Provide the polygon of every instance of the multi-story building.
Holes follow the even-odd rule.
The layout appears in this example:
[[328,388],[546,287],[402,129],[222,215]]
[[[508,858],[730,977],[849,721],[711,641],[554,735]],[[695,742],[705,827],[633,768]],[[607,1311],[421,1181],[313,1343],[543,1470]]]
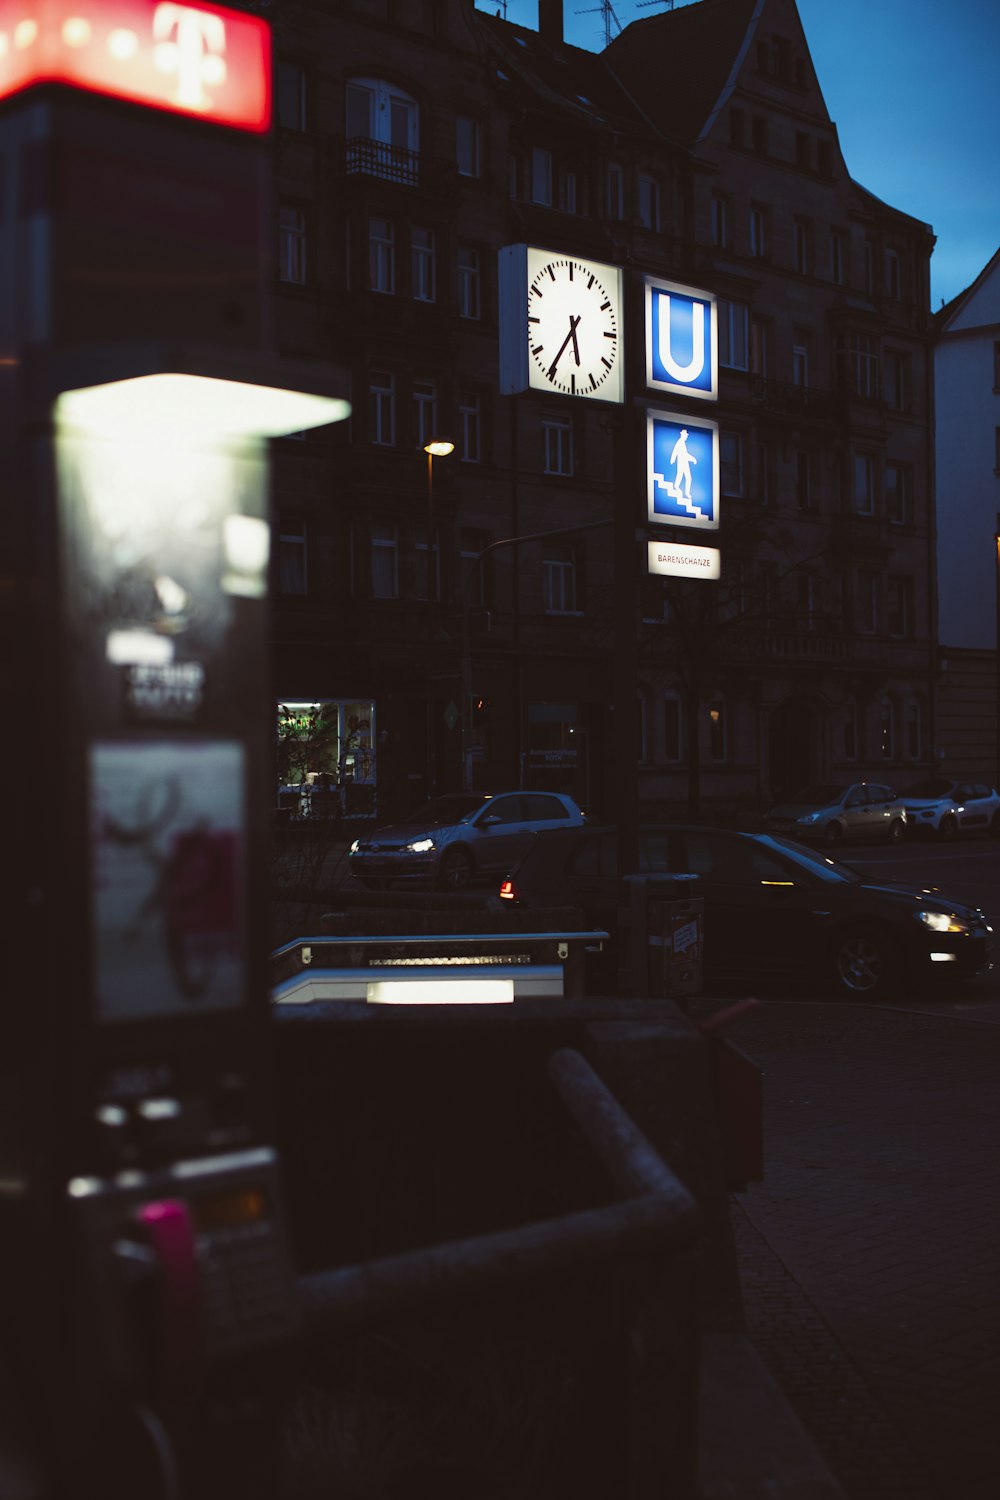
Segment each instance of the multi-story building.
[[1000,250],[972,284],[935,315],[938,337],[935,354],[940,670],[938,742],[943,766],[947,772],[1000,782],[998,713],[1000,709],[1000,667],[998,663],[1000,608],[1000,498]]
[[[613,814],[620,777],[638,777],[640,804],[653,811],[691,802],[752,804],[808,779],[848,779],[869,769],[902,782],[929,766],[933,739],[934,548],[928,264],[933,238],[927,226],[884,205],[849,178],[792,0],[710,0],[633,22],[599,55],[566,44],[561,0],[541,0],[537,33],[475,9],[470,0],[348,0],[337,6],[278,0],[270,6],[277,51],[275,330],[282,351],[343,361],[351,368],[352,422],[281,444],[276,467],[275,689],[282,704],[327,704],[313,768],[345,783],[353,806],[392,812],[435,788],[560,784],[596,813]],[[718,582],[645,574],[644,411],[660,403],[645,385],[641,286],[650,274],[705,291],[717,298],[721,499]],[[517,243],[622,267],[626,291],[627,390],[623,407],[558,392],[501,393],[498,252]],[[639,699],[638,732],[620,696],[623,633]],[[635,558],[611,542],[623,508],[635,518]],[[432,436],[456,444],[449,457],[424,454]]]

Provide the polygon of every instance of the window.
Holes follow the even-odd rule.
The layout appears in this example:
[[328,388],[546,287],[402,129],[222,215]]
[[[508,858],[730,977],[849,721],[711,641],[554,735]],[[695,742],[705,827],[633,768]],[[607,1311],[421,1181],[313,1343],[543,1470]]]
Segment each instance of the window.
[[436,242],[434,232],[429,229],[415,226],[412,231],[411,240],[411,261],[412,293],[415,300],[434,302],[436,298]]
[[870,295],[874,295],[876,290],[875,279],[875,266],[876,262],[874,242],[867,237],[864,242],[863,253],[864,277],[864,289]]
[[464,390],[459,393],[458,409],[459,425],[459,451],[460,461],[468,463],[479,463],[481,459],[481,429],[482,425],[481,398],[477,392]]
[[390,372],[373,372],[370,378],[369,391],[369,417],[371,443],[382,446],[393,446],[396,440],[396,411],[395,378]]
[[912,405],[912,362],[909,354],[895,350],[887,350],[885,356],[885,401],[891,409],[903,412],[911,410]]
[[395,525],[375,523],[372,528],[372,593],[375,598],[388,599],[398,598],[399,593],[398,578],[398,543]]
[[463,176],[476,177],[481,176],[481,134],[479,122],[473,118],[465,116],[459,116],[456,121],[456,156],[458,173]]
[[856,600],[855,623],[858,632],[864,634],[874,634],[877,628],[877,575],[863,571],[858,573],[858,582]]
[[637,207],[639,224],[644,228],[654,232],[659,232],[661,227],[660,212],[660,189],[658,181],[654,177],[644,174],[640,174],[637,181]]
[[718,355],[720,364],[732,368],[748,370],[748,347],[749,309],[746,304],[719,299],[718,304]]
[[553,202],[553,174],[552,153],[547,149],[535,147],[531,153],[531,201],[538,205],[551,206]]
[[817,143],[817,170],[824,178],[831,178],[834,174],[834,154],[832,141],[820,139]]
[[872,399],[877,398],[879,381],[879,353],[877,337],[867,334],[849,334],[843,346],[844,376],[849,391],[858,397]]
[[756,452],[757,466],[757,498],[763,506],[775,503],[775,471],[773,450],[768,442],[758,439]]
[[754,318],[750,320],[750,335],[749,366],[752,372],[763,377],[768,375],[770,363],[770,323],[764,319]]
[[766,258],[769,254],[769,212],[766,207],[759,205],[752,205],[750,212],[750,243],[751,255],[756,258]]
[[551,539],[545,543],[542,558],[543,605],[547,613],[576,613],[577,608],[576,551],[574,544]]
[[875,459],[869,454],[854,454],[852,505],[855,512],[868,515],[875,514]]
[[848,700],[844,707],[842,724],[843,734],[843,754],[845,759],[852,761],[858,759],[858,709],[855,700]]
[[308,590],[307,547],[307,528],[305,518],[299,513],[282,510],[279,517],[278,578],[279,591],[284,595],[305,595]]
[[723,430],[720,434],[720,481],[723,492],[728,495],[741,496],[743,492],[743,441],[742,434]]
[[901,260],[899,252],[891,247],[885,250],[884,265],[884,289],[887,296],[895,300],[899,300],[902,294],[902,275]]
[[578,175],[575,169],[567,169],[560,174],[560,195],[559,206],[563,212],[574,213],[578,212]]
[[913,486],[913,476],[912,465],[893,462],[887,462],[884,470],[885,509],[888,520],[895,525],[909,525],[912,520]]
[[415,445],[421,449],[437,434],[437,398],[435,385],[431,382],[415,380],[412,389]]
[[812,166],[812,139],[807,132],[795,131],[795,157],[796,165],[805,170],[810,170]]
[[547,419],[542,422],[544,453],[544,473],[552,475],[573,476],[573,433],[571,421],[567,419]]
[[895,756],[896,732],[896,707],[894,701],[887,696],[880,701],[880,752],[883,760],[892,760]]
[[912,635],[913,625],[913,581],[909,578],[890,574],[886,582],[886,627],[889,635],[898,638],[907,638]]
[[728,753],[728,730],[726,706],[722,698],[715,698],[708,703],[708,759],[716,763],[726,761]]
[[606,171],[606,213],[609,220],[620,221],[624,218],[624,205],[625,201],[624,186],[624,172],[621,164],[612,162],[608,164]]
[[[440,599],[440,559],[438,528],[432,528],[430,542],[430,558],[428,567],[428,540],[426,529],[421,526],[416,544],[417,575],[416,579],[417,597],[423,600]],[[428,578],[430,583],[430,594],[428,590]]]
[[277,124],[282,128],[303,132],[306,127],[306,80],[304,68],[296,64],[285,60],[279,60],[277,67],[275,108]]
[[460,573],[463,591],[462,600],[471,608],[484,608],[487,601],[486,574],[489,560],[481,555],[490,544],[491,538],[487,532],[476,529],[462,529],[460,533]]
[[373,216],[369,220],[369,287],[376,292],[391,294],[395,292],[395,228],[391,220]]
[[906,756],[912,760],[921,760],[923,751],[923,714],[921,700],[913,699],[907,703],[905,728],[906,742]]
[[722,194],[713,194],[711,203],[712,223],[712,240],[717,247],[728,248],[730,243],[730,223],[731,215],[729,198]]
[[459,246],[457,252],[458,291],[459,313],[460,317],[473,320],[481,319],[481,259],[479,250],[468,246]]
[[667,762],[680,763],[685,757],[683,702],[679,693],[673,689],[664,694],[664,713],[663,718],[664,740],[664,755]]
[[796,218],[793,225],[794,253],[794,263],[796,271],[802,274],[809,274],[811,270],[811,241],[812,227],[808,220]]
[[795,472],[795,496],[798,509],[805,511],[816,508],[813,489],[812,464],[812,455],[806,450],[799,449],[794,452]]
[[752,142],[752,147],[755,152],[764,155],[768,154],[769,134],[768,121],[766,117],[754,115],[751,122]]
[[815,571],[803,569],[797,573],[797,585],[799,620],[800,626],[810,632],[815,630],[818,622],[820,599],[820,577]]
[[794,385],[803,389],[807,389],[809,382],[811,336],[809,330],[797,327],[793,330],[792,365],[792,380]]
[[281,282],[300,285],[306,284],[307,262],[307,237],[305,213],[301,207],[282,203],[279,207],[278,275]]
[[376,176],[411,185],[418,183],[417,154],[419,147],[419,113],[416,101],[399,88],[383,80],[362,78],[348,81],[346,92],[347,163],[349,172]]
[[847,281],[848,241],[843,231],[832,229],[830,237],[830,254],[831,280],[838,285],[844,285]]

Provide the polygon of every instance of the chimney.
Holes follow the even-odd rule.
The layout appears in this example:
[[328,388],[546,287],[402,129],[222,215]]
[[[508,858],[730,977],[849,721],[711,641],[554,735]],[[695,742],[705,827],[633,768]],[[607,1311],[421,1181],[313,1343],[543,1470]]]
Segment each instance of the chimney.
[[563,40],[563,5],[562,0],[538,0],[538,31],[541,38],[551,44],[561,44]]

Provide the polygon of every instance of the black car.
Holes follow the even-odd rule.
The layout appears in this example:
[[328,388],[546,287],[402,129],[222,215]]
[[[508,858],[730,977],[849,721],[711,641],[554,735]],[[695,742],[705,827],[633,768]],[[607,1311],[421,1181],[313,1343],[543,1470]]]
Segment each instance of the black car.
[[[917,985],[932,978],[966,978],[991,969],[992,930],[981,910],[968,907],[933,889],[872,880],[848,866],[780,836],[683,825],[646,825],[640,831],[640,873],[686,873],[698,876],[690,892],[704,899],[704,964],[707,977],[821,980],[842,997],[881,998],[905,983]],[[501,899],[527,906],[575,906],[582,910],[588,925],[616,932],[618,903],[617,838],[614,828],[588,827],[537,835],[500,888]]]

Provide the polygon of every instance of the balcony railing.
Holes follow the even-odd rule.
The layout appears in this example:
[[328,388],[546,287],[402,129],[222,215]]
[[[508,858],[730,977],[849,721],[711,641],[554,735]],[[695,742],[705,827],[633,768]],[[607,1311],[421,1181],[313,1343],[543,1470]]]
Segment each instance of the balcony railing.
[[750,384],[751,399],[771,412],[783,415],[801,415],[821,419],[835,418],[842,402],[835,392],[798,384],[770,379],[752,374]]
[[352,137],[346,141],[346,170],[348,175],[364,175],[410,186],[418,186],[420,156],[418,152],[367,137]]

